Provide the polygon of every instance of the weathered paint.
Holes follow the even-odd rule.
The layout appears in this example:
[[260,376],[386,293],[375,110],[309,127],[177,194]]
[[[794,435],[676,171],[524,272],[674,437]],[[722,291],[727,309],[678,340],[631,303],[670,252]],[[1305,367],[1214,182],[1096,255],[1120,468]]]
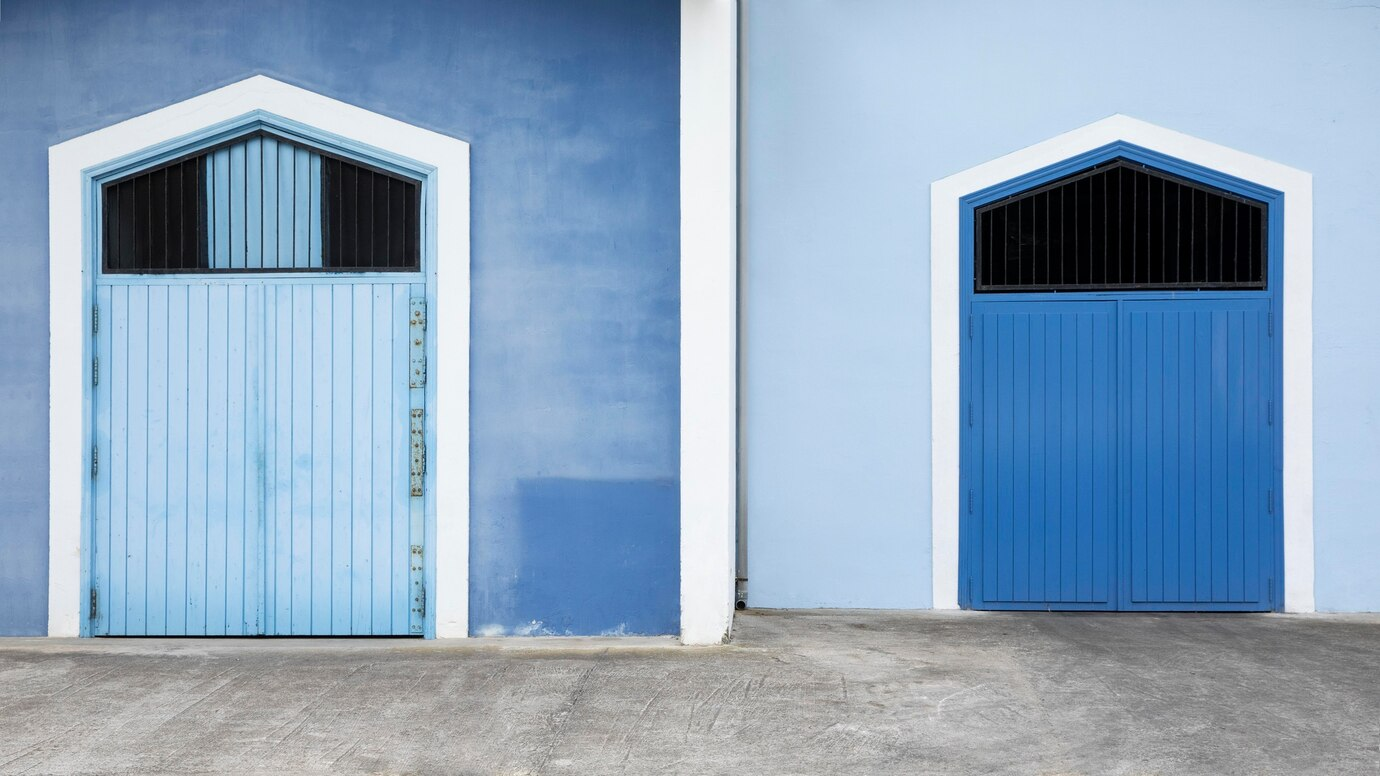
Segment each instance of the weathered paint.
[[[472,549],[472,623],[498,622],[511,631],[536,618],[521,610],[522,578],[496,574],[500,568],[528,569],[529,548],[544,537],[525,530],[518,482],[552,476],[574,480],[676,480],[678,457],[677,3],[462,3],[396,9],[363,2],[280,4],[163,3],[124,8],[95,3],[10,3],[0,24],[1,132],[0,161],[11,183],[0,195],[0,218],[9,274],[0,296],[0,323],[33,336],[0,342],[0,496],[5,541],[0,544],[0,633],[43,633],[46,614],[46,350],[41,346],[46,316],[46,152],[52,144],[258,72],[473,142]],[[659,567],[677,568],[675,500],[651,504],[647,530],[661,532]],[[641,597],[621,621],[663,622],[656,632],[675,631],[676,608]],[[579,587],[567,599],[571,633],[605,630],[603,618],[586,617]],[[591,548],[616,566],[615,544]]]
[[1312,173],[1314,177],[1316,590],[1319,610],[1380,610],[1380,568],[1370,558],[1380,536],[1371,472],[1380,467],[1380,362],[1373,350],[1380,333],[1372,299],[1380,268],[1357,257],[1373,255],[1373,228],[1365,215],[1380,208],[1372,172],[1380,166],[1380,102],[1380,39],[1376,9],[1340,2],[1264,6],[1250,2],[1129,4],[1075,2],[963,4],[887,0],[805,3],[757,0],[747,5],[746,89],[744,387],[751,605],[925,607],[931,598],[929,186],[932,182],[1120,112]]

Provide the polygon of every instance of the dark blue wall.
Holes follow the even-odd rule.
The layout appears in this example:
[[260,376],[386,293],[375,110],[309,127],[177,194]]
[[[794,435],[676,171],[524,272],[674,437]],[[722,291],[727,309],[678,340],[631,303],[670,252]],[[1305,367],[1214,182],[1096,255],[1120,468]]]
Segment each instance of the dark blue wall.
[[46,631],[47,517],[47,150],[50,145],[260,72],[472,143],[473,273],[471,626],[476,632],[672,632],[678,628],[678,88],[678,3],[673,0],[424,3],[231,1],[75,2],[5,0],[0,18],[0,412],[0,634],[37,634]]

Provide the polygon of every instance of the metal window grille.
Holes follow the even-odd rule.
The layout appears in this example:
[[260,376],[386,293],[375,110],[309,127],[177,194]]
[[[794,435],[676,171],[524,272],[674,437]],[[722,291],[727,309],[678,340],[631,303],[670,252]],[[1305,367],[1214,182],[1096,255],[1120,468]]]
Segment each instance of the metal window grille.
[[420,271],[420,182],[260,131],[102,185],[102,268],[109,274],[288,272]]
[[1118,158],[975,209],[974,217],[974,288],[977,293],[996,292],[1189,289],[1265,289],[1267,281],[1267,204],[1124,159]]

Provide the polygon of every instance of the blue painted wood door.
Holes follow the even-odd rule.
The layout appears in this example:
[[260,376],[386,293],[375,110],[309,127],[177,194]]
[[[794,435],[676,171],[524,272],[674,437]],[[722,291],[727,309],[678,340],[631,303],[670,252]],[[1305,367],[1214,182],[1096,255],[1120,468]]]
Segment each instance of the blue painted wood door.
[[1125,536],[1121,546],[1123,568],[1120,609],[1261,610],[1271,609],[1274,544],[1272,386],[1274,382],[1269,299],[1245,298],[1229,300],[1122,301],[1123,444],[1121,450]]
[[1274,542],[1272,388],[1274,375],[1268,298],[972,302],[967,382],[964,475],[968,493],[964,547],[969,606],[992,609],[1263,610],[1272,608]]
[[973,303],[973,318],[970,449],[971,507],[977,539],[970,548],[982,569],[971,582],[978,605],[996,608],[1106,609],[1115,605],[1115,534],[1116,304],[1112,302],[1032,303]]
[[410,413],[424,408],[423,392],[409,383],[409,302],[425,297],[425,284],[386,277],[273,278],[234,274],[212,278],[103,276],[97,281],[93,419],[97,453],[91,504],[91,580],[98,603],[91,631],[98,635],[366,635],[421,633],[421,501],[410,490]]

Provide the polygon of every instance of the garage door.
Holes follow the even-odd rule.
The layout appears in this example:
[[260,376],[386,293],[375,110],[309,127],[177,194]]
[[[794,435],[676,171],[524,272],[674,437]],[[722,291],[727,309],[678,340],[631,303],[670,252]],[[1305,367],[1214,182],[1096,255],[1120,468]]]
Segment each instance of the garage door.
[[968,336],[964,344],[965,400],[963,478],[968,497],[962,532],[965,603],[978,609],[1265,610],[1274,608],[1277,531],[1274,298],[1268,285],[1266,204],[1125,159],[1116,159],[974,209],[974,292],[968,296]]
[[93,378],[96,454],[93,472],[91,630],[96,635],[365,635],[421,633],[426,604],[422,586],[426,290],[418,243],[419,182],[267,134],[256,134],[102,185],[100,257],[96,273]]

